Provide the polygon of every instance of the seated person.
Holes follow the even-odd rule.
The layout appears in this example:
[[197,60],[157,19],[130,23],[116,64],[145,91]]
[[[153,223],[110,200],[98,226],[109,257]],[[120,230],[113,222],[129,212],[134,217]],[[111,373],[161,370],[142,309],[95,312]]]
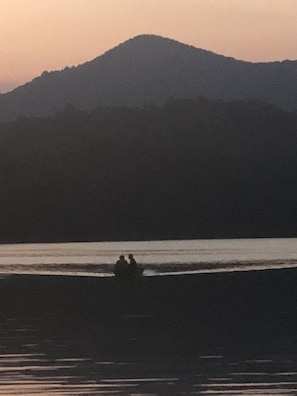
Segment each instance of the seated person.
[[124,277],[128,275],[128,263],[125,259],[124,255],[121,255],[115,265],[114,270],[114,274],[119,277]]
[[133,256],[133,254],[129,254],[129,262],[130,260],[129,266],[129,270],[131,275],[133,276],[137,276],[142,275],[143,271],[143,268],[139,267],[137,263]]

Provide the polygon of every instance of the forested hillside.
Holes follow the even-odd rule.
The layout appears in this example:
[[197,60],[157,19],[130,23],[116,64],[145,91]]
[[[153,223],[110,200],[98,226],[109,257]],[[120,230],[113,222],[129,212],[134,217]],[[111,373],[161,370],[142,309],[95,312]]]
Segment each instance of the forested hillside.
[[103,107],[87,112],[78,111],[69,106],[52,118],[20,118],[15,122],[0,124],[1,211],[0,242],[153,239],[297,236],[297,115],[259,102],[245,102],[217,103],[202,99],[188,100],[168,100],[164,106],[149,105],[139,108]]
[[68,67],[60,71],[46,71],[40,76],[8,93],[0,96],[0,121],[13,120],[20,116],[52,116],[69,102],[81,110],[89,110],[99,106],[141,106],[146,103],[163,104],[170,97],[181,99],[203,97],[213,100],[260,100],[294,112],[297,108],[297,61],[254,63],[242,61],[220,55],[166,38],[152,35],[140,35],[123,43],[92,60],[76,67]]

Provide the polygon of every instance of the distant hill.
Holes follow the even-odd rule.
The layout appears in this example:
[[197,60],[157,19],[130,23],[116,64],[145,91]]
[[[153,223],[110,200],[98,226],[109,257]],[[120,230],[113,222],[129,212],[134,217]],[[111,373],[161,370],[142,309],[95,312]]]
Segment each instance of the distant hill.
[[46,72],[28,83],[0,96],[0,120],[10,120],[19,116],[44,115],[53,115],[67,104],[72,104],[79,109],[90,109],[100,105],[117,105],[134,106],[146,103],[163,103],[168,97],[185,98],[204,97],[216,100],[256,99],[290,110],[295,110],[297,106],[297,61],[289,61],[266,63],[254,63],[237,60],[177,42],[173,40],[152,35],[140,35],[123,43],[91,61],[76,67],[66,68],[62,71]]

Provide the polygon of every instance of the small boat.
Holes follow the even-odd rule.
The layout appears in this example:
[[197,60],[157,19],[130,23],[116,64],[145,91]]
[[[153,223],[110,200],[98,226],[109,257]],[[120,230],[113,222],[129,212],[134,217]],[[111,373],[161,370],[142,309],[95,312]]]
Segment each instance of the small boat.
[[118,271],[114,270],[114,274],[117,279],[124,280],[130,280],[142,278],[144,269],[140,266],[135,267],[137,268],[130,269],[132,268],[127,268],[127,270],[123,271],[124,270]]

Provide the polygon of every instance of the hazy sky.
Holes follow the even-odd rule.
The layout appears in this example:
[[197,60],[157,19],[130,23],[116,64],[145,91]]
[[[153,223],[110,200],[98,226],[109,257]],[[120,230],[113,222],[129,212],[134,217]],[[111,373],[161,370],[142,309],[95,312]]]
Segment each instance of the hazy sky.
[[4,92],[32,79],[44,71],[59,70],[65,67],[80,64],[92,59],[130,38],[143,33],[149,33],[171,38],[196,47],[207,49],[220,54],[250,61],[265,61],[291,59],[297,60],[297,0],[0,0],[0,92]]

